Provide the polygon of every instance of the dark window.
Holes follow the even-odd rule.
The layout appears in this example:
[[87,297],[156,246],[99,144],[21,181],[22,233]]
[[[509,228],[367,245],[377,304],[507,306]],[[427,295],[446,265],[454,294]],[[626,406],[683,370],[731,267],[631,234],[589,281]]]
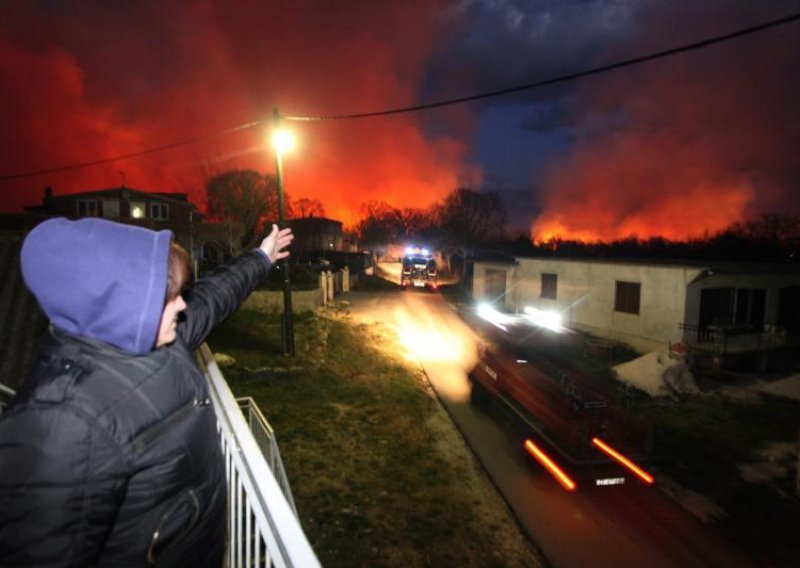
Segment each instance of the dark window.
[[736,289],[736,298],[734,320],[734,324],[747,324],[758,330],[763,327],[765,318],[766,290],[756,288],[752,289],[742,288]]
[[119,201],[113,200],[102,200],[102,213],[104,217],[111,218],[116,218],[120,216],[119,207]]
[[540,297],[554,300],[557,299],[557,274],[541,273],[541,292]]
[[782,288],[779,295],[777,321],[778,325],[783,326],[794,332],[800,331],[800,286],[792,286],[790,287]]
[[98,201],[89,199],[76,199],[77,210],[77,214],[79,217],[96,216],[98,215]]
[[615,307],[615,311],[636,314],[640,314],[640,299],[641,285],[640,283],[616,281]]
[[169,216],[169,210],[167,204],[155,203],[151,203],[150,208],[151,218],[155,220],[160,220],[164,221],[168,220]]
[[699,322],[700,328],[705,328],[709,325],[728,325],[733,324],[735,299],[735,288],[703,288],[701,292]]

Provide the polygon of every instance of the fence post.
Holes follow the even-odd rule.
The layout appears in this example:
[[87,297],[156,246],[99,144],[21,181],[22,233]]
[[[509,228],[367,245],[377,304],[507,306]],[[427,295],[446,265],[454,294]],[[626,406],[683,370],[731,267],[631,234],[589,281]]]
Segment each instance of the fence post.
[[327,280],[326,276],[324,272],[319,274],[319,284],[322,294],[322,304],[323,306],[327,305],[327,300],[328,296],[327,291]]
[[343,280],[342,291],[345,292],[349,292],[350,288],[350,282],[349,267],[345,266],[342,271],[343,276]]
[[326,272],[328,299],[329,301],[333,301],[334,297],[334,288],[333,275],[331,271]]

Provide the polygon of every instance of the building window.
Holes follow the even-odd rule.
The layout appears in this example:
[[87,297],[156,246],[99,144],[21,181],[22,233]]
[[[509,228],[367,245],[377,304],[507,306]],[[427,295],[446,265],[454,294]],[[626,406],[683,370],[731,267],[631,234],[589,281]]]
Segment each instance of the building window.
[[150,203],[150,215],[152,219],[157,220],[164,221],[168,220],[169,216],[169,207],[167,204],[159,203]]
[[557,299],[557,274],[541,273],[541,290],[540,297],[543,298],[555,300]]
[[640,303],[641,283],[618,281],[616,283],[615,305],[614,310],[620,312],[635,314],[640,314]]
[[130,216],[136,219],[140,219],[145,217],[146,207],[144,202],[136,201],[132,201],[130,205]]
[[76,199],[77,214],[79,217],[96,216],[98,215],[98,201],[89,199]]
[[119,202],[114,200],[103,200],[102,205],[102,213],[104,217],[111,218],[119,218]]

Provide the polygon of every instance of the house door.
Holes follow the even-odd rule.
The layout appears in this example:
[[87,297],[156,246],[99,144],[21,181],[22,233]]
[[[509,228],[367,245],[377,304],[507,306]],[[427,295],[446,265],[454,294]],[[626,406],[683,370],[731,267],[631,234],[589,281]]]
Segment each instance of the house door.
[[502,270],[498,270],[486,269],[486,284],[484,296],[485,300],[494,304],[499,307],[503,306],[506,292],[506,271]]

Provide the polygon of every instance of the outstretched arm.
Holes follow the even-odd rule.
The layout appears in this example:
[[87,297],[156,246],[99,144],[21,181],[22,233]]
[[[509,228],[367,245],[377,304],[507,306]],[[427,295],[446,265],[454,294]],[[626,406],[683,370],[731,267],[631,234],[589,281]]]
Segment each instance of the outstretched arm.
[[286,228],[279,230],[277,226],[273,224],[270,234],[264,238],[259,248],[268,258],[272,264],[279,260],[289,256],[289,252],[285,250],[290,244],[294,238],[290,228]]
[[212,274],[199,280],[186,295],[185,320],[178,324],[178,333],[191,349],[197,348],[216,326],[238,309],[241,304],[267,275],[273,263],[288,256],[289,252],[285,250],[294,238],[289,228],[279,230],[274,224],[272,230],[259,247],[243,254],[215,270]]

